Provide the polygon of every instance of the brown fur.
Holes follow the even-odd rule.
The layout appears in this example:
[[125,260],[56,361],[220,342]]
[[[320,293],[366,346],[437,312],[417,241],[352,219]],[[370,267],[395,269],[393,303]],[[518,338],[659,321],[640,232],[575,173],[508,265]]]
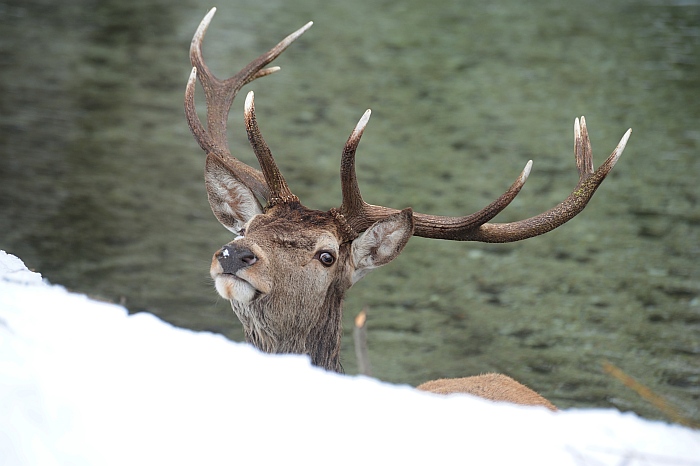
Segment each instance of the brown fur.
[[494,401],[502,401],[525,405],[543,406],[553,411],[557,411],[556,407],[546,399],[534,391],[524,385],[505,375],[497,373],[490,373],[481,375],[461,378],[439,379],[423,383],[416,388],[420,390],[444,395],[458,393],[465,393],[474,395]]

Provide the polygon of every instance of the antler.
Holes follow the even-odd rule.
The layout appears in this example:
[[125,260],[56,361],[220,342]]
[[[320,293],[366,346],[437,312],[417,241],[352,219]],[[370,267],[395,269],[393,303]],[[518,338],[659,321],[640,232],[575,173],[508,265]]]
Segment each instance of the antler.
[[281,172],[276,164],[269,148],[264,140],[258,127],[255,115],[254,100],[254,94],[251,90],[246,97],[244,114],[247,134],[248,138],[261,167],[266,183],[270,190],[268,198],[268,208],[278,203],[295,202],[299,201],[298,197],[293,194],[289,188]]
[[[269,207],[281,202],[297,202],[298,198],[291,192],[258,128],[255,114],[253,92],[247,95],[245,109],[245,119],[248,138],[262,168],[262,172],[241,162],[230,154],[226,134],[227,119],[234,97],[245,84],[279,70],[279,67],[264,68],[314,23],[310,22],[284,39],[269,51],[255,59],[234,76],[225,80],[217,79],[204,62],[201,49],[204,36],[216,9],[212,8],[201,22],[192,40],[190,54],[193,67],[186,89],[185,112],[192,133],[208,156],[216,157],[245,185],[256,195],[267,199]],[[574,149],[580,181],[570,195],[561,203],[549,210],[533,217],[512,223],[488,223],[517,196],[528,177],[532,166],[532,161],[528,161],[523,171],[507,191],[486,207],[470,215],[459,217],[451,217],[414,213],[415,229],[414,235],[431,238],[465,241],[496,242],[512,242],[540,235],[559,227],[581,212],[621,155],[630,136],[631,128],[626,132],[613,152],[597,170],[593,169],[591,147],[584,117],[574,123]],[[355,152],[371,114],[367,109],[344,146],[341,164],[342,205],[332,211],[347,222],[352,237],[365,230],[375,222],[399,211],[391,208],[368,204],[362,199],[355,172]],[[203,126],[195,110],[194,96],[198,76],[205,93],[207,105],[207,130]]]
[[[310,22],[288,36],[267,52],[251,62],[235,75],[225,80],[217,79],[204,62],[202,51],[202,40],[217,9],[213,7],[203,19],[193,37],[190,49],[190,57],[193,68],[187,84],[185,99],[185,112],[190,129],[200,146],[206,153],[217,157],[255,194],[270,200],[271,194],[270,190],[281,189],[280,184],[273,188],[263,173],[269,172],[261,162],[262,172],[241,162],[230,154],[226,134],[228,114],[235,96],[243,86],[258,78],[266,76],[279,70],[279,67],[264,68],[281,54],[289,45],[306,31],[314,23]],[[207,108],[207,129],[205,130],[197,114],[194,101],[195,85],[198,76],[205,93]],[[257,129],[251,97],[251,118],[245,117],[251,145],[255,139],[258,149],[254,144],[254,149],[260,161],[259,149],[269,151]],[[285,191],[280,194],[285,197],[292,194]],[[251,131],[257,136],[253,139]],[[280,192],[274,196],[279,197]]]
[[[474,214],[462,217],[446,217],[414,213],[415,227],[414,235],[430,238],[464,241],[497,242],[513,242],[540,235],[552,230],[565,223],[582,211],[599,186],[620,157],[631,134],[631,128],[626,132],[613,152],[597,170],[593,170],[591,147],[585,122],[585,117],[581,117],[580,121],[576,118],[574,126],[574,149],[579,176],[579,182],[571,194],[561,203],[555,207],[534,217],[511,223],[487,223],[507,206],[519,192],[528,177],[533,161],[528,162],[522,173],[509,189],[495,201]],[[387,207],[368,204],[362,199],[355,172],[355,152],[370,116],[369,109],[361,118],[348,140],[344,148],[341,165],[342,204],[339,210],[354,231],[361,232],[378,220],[398,211]]]

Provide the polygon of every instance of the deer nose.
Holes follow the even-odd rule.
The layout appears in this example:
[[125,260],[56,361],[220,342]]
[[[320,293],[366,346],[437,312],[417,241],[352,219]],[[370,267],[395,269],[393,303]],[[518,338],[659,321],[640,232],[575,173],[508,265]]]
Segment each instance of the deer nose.
[[217,254],[217,258],[225,274],[234,274],[239,270],[254,264],[257,260],[257,258],[250,249],[241,246],[235,245],[225,245]]

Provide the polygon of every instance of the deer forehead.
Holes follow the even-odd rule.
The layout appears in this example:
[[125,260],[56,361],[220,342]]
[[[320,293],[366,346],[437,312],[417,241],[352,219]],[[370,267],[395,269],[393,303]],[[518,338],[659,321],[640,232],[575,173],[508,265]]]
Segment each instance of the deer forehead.
[[250,220],[245,227],[245,235],[247,239],[260,245],[265,246],[312,252],[323,250],[333,251],[338,254],[341,242],[336,221],[325,212],[303,209],[276,209],[264,214],[257,215]]

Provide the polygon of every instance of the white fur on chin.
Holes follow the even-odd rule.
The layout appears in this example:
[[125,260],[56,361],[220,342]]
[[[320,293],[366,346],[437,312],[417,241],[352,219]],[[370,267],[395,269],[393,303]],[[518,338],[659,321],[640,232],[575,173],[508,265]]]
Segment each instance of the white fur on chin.
[[224,298],[228,300],[237,301],[244,304],[248,303],[253,300],[256,294],[256,289],[248,282],[230,275],[218,275],[214,281],[217,292]]

